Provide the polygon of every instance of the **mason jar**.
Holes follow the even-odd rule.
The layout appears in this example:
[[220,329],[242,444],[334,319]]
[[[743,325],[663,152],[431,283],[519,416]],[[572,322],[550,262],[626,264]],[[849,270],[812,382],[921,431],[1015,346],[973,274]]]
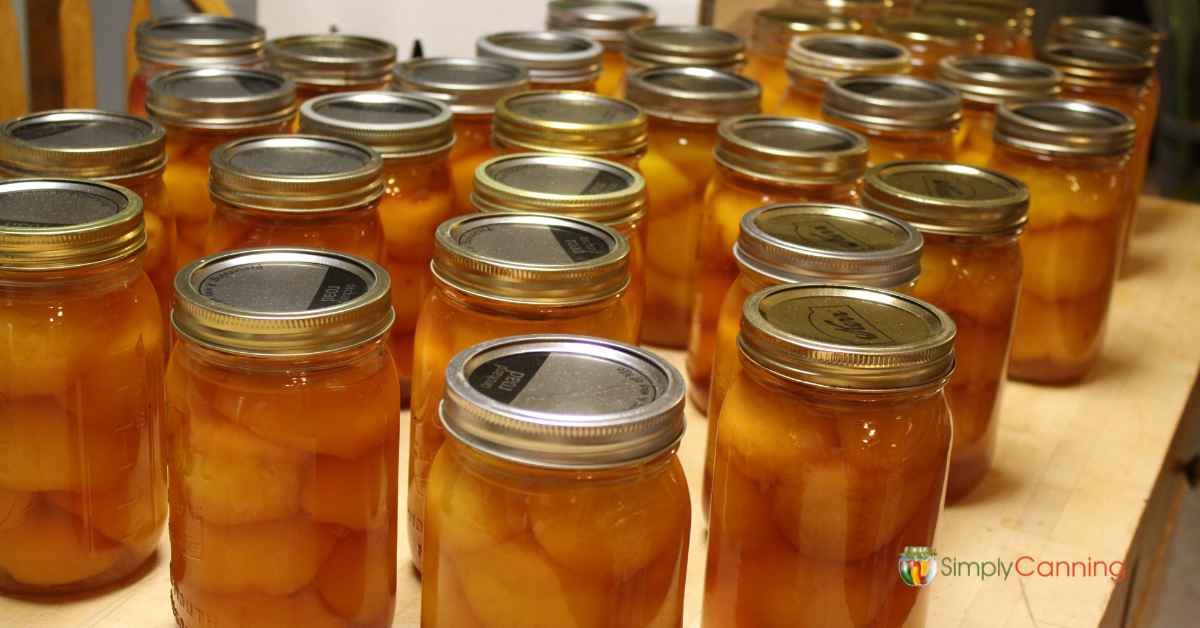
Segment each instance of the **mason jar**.
[[674,67],[706,67],[736,73],[742,70],[746,61],[744,40],[736,34],[708,26],[690,25],[659,25],[638,27],[627,32],[625,50],[626,74],[653,67],[669,66]]
[[493,145],[502,153],[535,152],[569,153],[615,161],[636,170],[647,149],[647,119],[641,108],[626,101],[585,92],[555,91],[530,91],[503,98],[497,103],[492,132]]
[[1008,54],[1031,59],[1034,55],[1034,25],[1036,18],[1036,12],[1032,0],[960,0],[960,4],[978,7],[1006,16],[1009,21],[1006,27],[1010,34],[1012,48]]
[[838,79],[829,85],[822,106],[823,120],[851,129],[868,137],[869,147],[868,164],[872,166],[893,161],[911,159],[954,160],[954,140],[962,115],[962,100],[956,91],[940,83],[906,76],[891,75],[887,76],[860,76]]
[[824,11],[839,16],[856,20],[862,24],[864,28],[868,29],[872,27],[875,20],[892,13],[896,4],[894,0],[780,0],[779,6],[803,9]]
[[986,54],[1011,55],[1031,57],[1033,53],[1032,38],[1032,31],[1027,24],[1022,9],[1015,6],[1004,7],[987,4],[978,0],[969,0],[956,2],[923,2],[916,6],[915,14],[921,16],[935,16],[963,20],[983,35],[982,52]]
[[821,106],[828,84],[834,80],[850,76],[880,74],[901,74],[910,72],[911,55],[906,48],[884,39],[860,35],[830,34],[801,36],[793,39],[788,52],[787,71],[790,78],[790,85],[778,109],[780,115],[816,120],[821,120]]
[[603,50],[600,44],[582,35],[553,31],[507,31],[481,36],[476,41],[476,53],[478,57],[500,59],[523,67],[528,71],[531,90],[565,90],[594,91],[601,72],[601,59]]
[[936,79],[939,62],[944,58],[952,56],[967,56],[979,54],[982,48],[983,36],[970,24],[963,20],[938,16],[901,16],[883,18],[875,22],[873,31],[875,35],[906,47],[911,55],[911,73],[920,78],[931,80]]
[[820,10],[789,9],[778,7],[771,7],[755,12],[753,33],[748,45],[746,57],[747,61],[743,74],[759,83],[762,87],[764,112],[771,114],[778,113],[789,87],[789,78],[786,66],[791,42],[795,37],[803,35],[840,33],[851,34],[859,32],[863,26],[856,20]]
[[296,93],[299,103],[323,94],[336,92],[380,90],[387,87],[397,59],[397,50],[391,43],[374,38],[337,33],[296,35],[271,40],[266,43],[265,52],[269,67],[289,78],[296,84]]
[[587,37],[600,44],[603,48],[601,73],[595,85],[595,92],[607,96],[620,96],[622,89],[622,83],[625,72],[624,48],[627,31],[644,26],[653,25],[657,18],[657,11],[645,4],[622,0],[552,0],[547,7],[547,29],[568,32]]

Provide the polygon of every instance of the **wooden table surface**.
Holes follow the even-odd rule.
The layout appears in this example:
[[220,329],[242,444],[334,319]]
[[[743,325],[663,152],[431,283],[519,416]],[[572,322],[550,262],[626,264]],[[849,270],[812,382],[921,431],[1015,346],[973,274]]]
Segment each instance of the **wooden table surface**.
[[[969,499],[944,511],[936,548],[940,556],[961,561],[1014,560],[1023,555],[1045,560],[1124,560],[1129,554],[1195,381],[1200,361],[1200,244],[1200,207],[1147,197],[1139,216],[1134,250],[1116,290],[1103,359],[1085,383],[1064,389],[1009,383],[1004,392],[996,467]],[[940,628],[1069,628],[1105,625],[1111,599],[1121,586],[1103,577],[986,579],[962,576],[939,576],[931,588],[930,626]],[[139,580],[118,589],[66,600],[36,601],[0,598],[0,626],[7,628],[169,628],[174,625],[168,598],[168,552],[165,543]],[[706,419],[690,413],[691,424],[680,452],[693,490],[694,512],[685,626],[698,626],[705,544],[698,504]],[[407,547],[402,538],[400,587],[395,626],[405,628],[419,625],[419,582],[407,567]],[[683,363],[679,353],[665,352],[678,367]]]

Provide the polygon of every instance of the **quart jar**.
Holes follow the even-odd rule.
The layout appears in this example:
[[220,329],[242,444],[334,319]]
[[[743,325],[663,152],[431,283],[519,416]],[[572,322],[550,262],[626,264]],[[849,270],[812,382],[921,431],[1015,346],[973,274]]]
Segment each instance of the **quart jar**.
[[631,75],[627,83],[627,99],[643,108],[648,118],[649,148],[640,165],[646,179],[648,207],[644,235],[646,246],[646,307],[655,314],[643,321],[642,342],[674,348],[685,348],[691,313],[695,260],[704,195],[715,168],[713,152],[717,139],[717,125],[724,118],[758,113],[761,90],[753,80],[733,74],[706,68],[652,68]]
[[627,32],[625,50],[626,74],[654,67],[706,67],[736,73],[741,71],[746,61],[744,40],[736,34],[707,26],[689,25],[652,25],[633,29]]
[[601,72],[601,58],[603,50],[598,43],[584,36],[565,32],[547,31],[508,31],[481,36],[476,41],[476,53],[479,57],[499,59],[525,68],[529,74],[530,88],[536,90],[565,90],[594,91]]
[[622,83],[625,72],[624,47],[627,30],[654,24],[657,18],[657,12],[646,4],[621,0],[552,0],[548,5],[546,25],[549,30],[564,31],[587,37],[600,44],[603,48],[601,73],[595,85],[595,92],[607,96],[620,96],[622,89]]
[[[1161,45],[1166,37],[1165,33],[1157,31],[1143,24],[1113,16],[1063,16],[1051,24],[1047,34],[1047,40],[1052,43],[1069,43],[1089,45],[1100,45],[1132,50],[1138,52],[1148,54],[1157,61],[1161,51]],[[1149,82],[1149,95],[1147,107],[1151,113],[1152,120],[1156,120],[1161,92],[1161,85],[1157,70],[1153,70]]]
[[58,594],[90,590],[124,579],[136,571],[157,548],[166,518],[166,496],[160,444],[164,346],[164,332],[158,300],[141,262],[147,241],[139,198],[127,189],[104,183],[65,179],[26,179],[0,182],[0,398],[0,592],[8,594]]
[[932,80],[936,78],[939,61],[950,56],[967,56],[979,54],[982,48],[983,36],[970,24],[963,20],[937,16],[903,16],[899,17],[886,17],[876,21],[873,34],[906,47],[911,55],[911,73],[917,77]]
[[947,487],[947,501],[960,500],[982,481],[991,466],[995,448],[998,419],[998,402],[1005,377],[1021,280],[1022,262],[1018,239],[1026,221],[1030,193],[1023,183],[996,172],[948,162],[895,162],[870,169],[863,180],[862,205],[900,218],[920,229],[926,241],[921,258],[921,277],[912,294],[946,311],[956,324],[957,367],[946,388],[954,423],[953,448]]
[[753,34],[747,49],[746,64],[743,75],[760,83],[763,93],[763,109],[765,113],[777,113],[789,88],[789,79],[786,67],[791,42],[795,37],[803,35],[839,33],[855,33],[861,30],[861,24],[853,19],[818,10],[807,10],[774,7],[759,10],[755,13]]
[[408,487],[409,538],[414,566],[421,568],[427,486],[431,465],[446,436],[437,415],[444,388],[446,367],[455,354],[472,345],[497,338],[530,333],[568,333],[595,336],[636,344],[639,323],[627,294],[629,247],[617,231],[589,221],[541,214],[494,213],[460,216],[439,226],[433,264],[434,286],[423,304],[417,330],[412,403]]
[[682,377],[654,354],[629,345],[583,336],[534,335],[501,339],[476,345],[456,355],[447,368],[446,394],[438,417],[449,437],[434,461],[428,499],[427,557],[422,582],[422,625],[446,628],[516,628],[586,626],[625,628],[681,625],[690,527],[690,502],[684,474],[676,453],[684,429]]
[[826,626],[874,626],[885,628],[923,625],[929,590],[904,585],[896,576],[897,558],[908,547],[933,547],[951,447],[951,415],[942,389],[954,366],[954,322],[936,307],[898,293],[850,286],[810,284],[772,287],[754,294],[745,302],[738,344],[742,369],[727,396],[718,422],[703,612],[703,628]]
[[1135,122],[1119,110],[1083,101],[1060,100],[1000,106],[995,134],[996,148],[989,166],[1022,182],[1029,188],[1030,202],[1027,230],[1022,237],[1024,269],[1009,367],[1009,378],[1044,383],[1068,383],[1084,378],[1100,353],[1111,294],[1117,269],[1122,229],[1129,213],[1130,155],[1134,142]]
[[295,87],[291,81],[275,73],[248,69],[209,68],[175,70],[151,78],[147,108],[151,117],[165,127],[167,164],[163,174],[171,215],[175,217],[178,236],[176,254],[177,268],[201,255],[212,208],[208,189],[210,154],[218,145],[240,138],[291,131],[295,110]]
[[954,161],[954,138],[962,117],[962,100],[957,92],[941,83],[900,75],[858,76],[839,79],[829,85],[822,106],[823,120],[851,129],[867,137],[869,144],[868,164],[872,166],[892,161],[913,159]]
[[777,111],[781,115],[816,120],[821,120],[821,107],[829,81],[850,76],[876,74],[902,74],[910,71],[911,55],[905,47],[883,39],[859,35],[833,34],[802,36],[793,39],[788,53],[787,70],[791,83]]
[[137,25],[135,35],[136,71],[129,72],[130,80],[127,93],[127,112],[141,116],[148,115],[145,106],[149,79],[156,74],[173,69],[205,67],[235,67],[259,69],[265,65],[264,51],[265,33],[262,27],[244,20],[216,15],[192,14],[147,20]]
[[568,153],[611,160],[636,170],[647,147],[647,119],[641,108],[626,101],[580,91],[530,91],[503,98],[497,103],[492,136],[494,146],[502,153],[535,152]]
[[290,78],[296,84],[296,93],[299,103],[326,93],[381,90],[387,87],[397,59],[397,49],[390,43],[379,39],[336,33],[290,36],[267,41],[265,50],[268,63],[272,69]]
[[219,626],[391,626],[396,592],[397,518],[400,392],[386,337],[392,320],[387,274],[381,266],[350,255],[314,249],[260,248],[221,253],[192,263],[179,272],[173,321],[178,338],[168,367],[166,436],[170,493],[171,601],[180,628]]
[[1036,11],[1031,0],[960,0],[961,4],[979,7],[1004,15],[1010,20],[1008,27],[1012,43],[1012,47],[1008,54],[1031,59],[1034,55],[1034,25],[1036,17]]
[[763,116],[744,116],[727,120],[720,124],[718,143],[714,153],[717,167],[706,193],[700,224],[700,236],[695,256],[698,260],[688,344],[687,365],[690,397],[703,413],[707,407],[715,347],[715,340],[721,305],[739,272],[732,249],[738,237],[742,217],[750,210],[765,205],[784,202],[858,204],[857,185],[866,168],[867,142],[862,136],[836,126],[801,119]]
[[749,295],[771,286],[800,283],[831,283],[860,285],[910,292],[921,271],[922,236],[911,225],[882,214],[845,205],[793,203],[770,205],[752,210],[742,217],[738,239],[732,251],[740,272],[722,301],[716,335],[713,374],[708,404],[709,414],[703,496],[706,510],[710,499],[718,420],[725,397],[741,369],[737,341],[744,303]]
[[933,16],[963,20],[983,35],[982,52],[986,54],[1023,56],[1031,58],[1033,51],[1031,38],[1032,32],[1026,28],[1019,9],[1015,6],[1005,7],[990,6],[978,2],[924,2],[916,6],[915,14],[921,16]]
[[454,206],[457,214],[469,213],[471,209],[469,198],[474,184],[474,174],[477,166],[498,154],[491,142],[493,116],[496,102],[506,96],[527,91],[529,86],[527,72],[522,68],[506,62],[488,59],[443,57],[410,60],[397,66],[391,87],[397,91],[415,93],[447,102],[451,110],[455,142],[448,157],[454,193]]
[[981,55],[962,57],[949,57],[941,61],[938,70],[938,80],[956,90],[963,100],[963,117],[955,139],[955,158],[957,162],[985,168],[990,161],[994,149],[993,134],[996,121],[996,107],[1007,102],[1029,102],[1057,98],[1061,89],[1062,75],[1053,67],[1035,60],[1005,55]]

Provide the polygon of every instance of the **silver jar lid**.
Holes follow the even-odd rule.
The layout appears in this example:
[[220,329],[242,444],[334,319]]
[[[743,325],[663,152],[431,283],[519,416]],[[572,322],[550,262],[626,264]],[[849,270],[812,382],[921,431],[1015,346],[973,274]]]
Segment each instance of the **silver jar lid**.
[[538,152],[565,152],[614,159],[626,158],[642,154],[648,145],[646,116],[639,107],[626,101],[581,91],[551,91],[521,92],[503,99],[497,104],[492,129],[496,145]]
[[855,132],[825,123],[797,118],[755,115],[727,119],[719,126],[715,158],[718,164],[744,176],[778,185],[825,185],[851,183],[860,179],[866,168],[868,149],[867,140]]
[[124,179],[159,171],[165,164],[165,131],[161,125],[145,117],[96,110],[65,109],[44,111],[9,120],[0,127],[0,170],[14,176],[60,176],[96,179]]
[[657,457],[677,447],[685,430],[683,377],[675,368],[649,351],[623,343],[586,336],[539,334],[504,338],[475,345],[456,355],[447,365],[445,395],[440,407],[440,416],[447,433],[470,448],[516,463],[549,469],[603,469],[636,465]]
[[1046,45],[1039,53],[1039,59],[1056,67],[1063,74],[1064,82],[1083,85],[1141,85],[1149,79],[1154,70],[1154,56],[1149,52],[1090,44],[1059,43]]
[[751,295],[744,303],[738,345],[743,357],[778,377],[804,384],[858,391],[883,391],[914,388],[946,381],[955,365],[954,339],[957,331],[951,318],[935,306],[903,294],[871,288],[836,284],[793,284],[767,288]]
[[554,214],[590,220],[618,228],[634,224],[643,219],[645,203],[645,180],[636,171],[611,161],[568,154],[520,153],[500,156],[483,163],[476,169],[471,202],[481,212],[528,212]]
[[923,237],[914,227],[884,214],[844,205],[817,203],[783,203],[756,208],[742,216],[739,236],[732,253],[741,267],[780,283],[798,283],[819,282],[846,283],[892,289],[907,285],[919,276]]
[[395,318],[390,299],[390,280],[386,271],[376,263],[350,255],[326,250],[295,248],[257,248],[231,251],[200,258],[181,269],[175,279],[175,302],[170,317],[175,331],[189,341],[220,352],[257,357],[305,356],[346,350],[386,336]]
[[366,37],[334,33],[315,35],[296,35],[268,41],[266,45],[267,60],[273,69],[288,76],[299,85],[322,87],[366,87],[387,82],[396,63],[397,53],[395,46],[383,40]]
[[378,91],[374,92],[346,92],[329,94],[308,100],[300,108],[300,133],[330,136],[353,141],[369,146],[386,158],[423,156],[447,151],[453,146],[455,138],[452,126],[452,114],[448,106],[432,99],[395,92]]
[[759,113],[762,91],[757,81],[734,74],[709,68],[653,67],[628,75],[625,98],[641,107],[649,115],[657,118],[704,124],[715,124],[726,117]]
[[1038,61],[1020,57],[1000,55],[980,55],[976,56],[955,56],[943,58],[938,66],[938,80],[957,90],[965,102],[995,106],[1004,102],[1042,100],[1056,97],[1061,92],[1062,74],[1052,66]]
[[755,53],[774,58],[785,58],[788,54],[792,40],[798,36],[806,35],[840,33],[852,34],[863,30],[863,24],[855,19],[821,10],[770,7],[756,12],[751,48]]
[[454,115],[489,115],[493,113],[496,104],[501,98],[529,90],[529,73],[522,67],[505,61],[472,57],[440,57],[434,58],[415,59],[399,64],[395,71],[392,88],[398,91],[416,93],[448,103]]
[[1081,44],[1096,44],[1145,52],[1157,55],[1161,44],[1165,40],[1166,35],[1143,24],[1115,16],[1063,16],[1051,24],[1047,37],[1048,41]]
[[212,15],[192,14],[147,20],[137,25],[135,33],[135,53],[139,60],[165,65],[184,67],[215,66],[244,66],[258,64],[264,57],[265,30],[258,25],[241,19]]
[[828,85],[821,109],[826,116],[872,129],[905,131],[952,130],[962,118],[962,99],[956,91],[940,83],[903,75],[853,76],[836,80]]
[[550,31],[508,31],[481,36],[476,42],[476,54],[483,58],[495,58],[519,65],[527,69],[531,82],[547,87],[555,85],[568,85],[595,80],[600,74],[602,49],[599,44],[583,36],[566,32]]
[[651,7],[641,3],[619,0],[553,0],[548,4],[547,29],[573,32],[598,42],[606,48],[618,50],[623,48],[626,30],[653,24],[657,18],[657,12]]
[[708,67],[736,71],[742,66],[745,60],[745,41],[736,34],[706,26],[664,25],[656,25],[632,29],[626,35],[625,56],[629,62],[637,66],[671,66]]
[[898,74],[910,72],[911,66],[911,55],[907,48],[885,39],[861,35],[839,34],[818,34],[797,37],[792,40],[788,53],[787,70],[792,79],[805,79],[827,82],[843,77],[868,74]]
[[368,147],[349,141],[328,137],[297,135],[275,135],[244,138],[220,145],[210,154],[210,191],[213,197],[234,206],[284,213],[306,213],[335,211],[365,206],[379,198],[383,190],[381,157]]
[[1020,233],[1026,223],[1030,197],[1028,189],[1022,182],[998,172],[957,163],[934,161],[898,161],[872,167],[863,179],[862,202],[864,207],[886,213],[906,221],[926,233],[954,236],[1014,235]]
[[295,83],[275,72],[235,68],[177,69],[156,75],[148,83],[146,109],[153,118],[165,124],[189,128],[216,129],[244,129],[281,124],[291,119],[295,113]]
[[1086,101],[1072,100],[1054,100],[1022,104],[1008,103],[998,107],[994,139],[998,143],[1029,151],[1069,155],[1119,155],[1128,152],[1134,144],[1136,125],[1133,119],[1121,111]]

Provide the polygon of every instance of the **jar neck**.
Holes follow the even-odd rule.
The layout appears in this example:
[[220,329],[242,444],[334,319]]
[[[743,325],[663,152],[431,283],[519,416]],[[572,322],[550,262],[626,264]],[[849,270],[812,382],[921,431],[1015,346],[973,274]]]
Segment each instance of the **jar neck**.
[[974,249],[980,247],[999,247],[1017,244],[1021,231],[990,234],[958,235],[952,235],[933,233],[921,230],[926,245],[946,246],[967,249]]
[[1117,166],[1129,157],[1129,152],[1116,154],[1096,155],[1080,155],[1043,150],[1034,150],[1012,146],[998,139],[995,143],[996,151],[1001,155],[1009,158],[1053,164],[1060,167],[1083,169],[1102,169]]
[[105,292],[127,286],[144,273],[143,248],[136,253],[121,259],[71,269],[32,271],[20,271],[0,269],[0,286],[6,289],[25,291],[32,293],[40,292],[69,293],[76,291],[83,292]]
[[648,125],[648,131],[652,133],[675,133],[691,135],[709,135],[715,140],[718,126],[718,122],[697,122],[678,120],[651,115],[647,117]]
[[265,223],[319,223],[364,221],[372,219],[378,207],[378,201],[374,200],[369,203],[352,207],[326,211],[319,210],[300,212],[293,212],[275,211],[238,205],[225,200],[218,200],[216,204],[220,210],[234,215],[243,220]]
[[949,375],[923,384],[903,388],[887,389],[857,390],[831,387],[797,381],[783,377],[769,370],[739,351],[739,357],[743,373],[753,381],[762,386],[798,397],[808,404],[836,408],[852,407],[865,403],[912,403],[925,400],[942,394]]
[[870,137],[904,141],[935,141],[940,139],[952,137],[958,124],[929,128],[903,129],[866,124],[856,121],[843,118],[839,116],[829,116],[834,118],[833,123]]
[[527,319],[532,320],[576,318],[600,312],[614,305],[624,295],[624,291],[589,302],[557,305],[545,304],[515,303],[498,297],[494,298],[466,291],[448,282],[433,272],[434,287],[439,291],[439,296],[453,307],[486,315],[512,319]]
[[420,153],[416,154],[404,154],[382,155],[383,159],[383,166],[384,170],[392,169],[402,167],[406,168],[417,167],[434,167],[445,163],[449,155],[451,147],[433,152]]
[[446,442],[466,469],[475,474],[486,476],[506,486],[536,485],[542,491],[556,483],[570,484],[585,482],[592,486],[607,483],[623,483],[643,480],[648,477],[669,471],[675,464],[678,445],[674,445],[668,449],[648,459],[617,467],[569,469],[549,468],[511,461],[480,450],[449,435]]
[[376,362],[380,369],[385,368],[388,357],[387,335],[353,347],[306,356],[290,356],[264,357],[240,355],[206,347],[180,336],[176,350],[186,351],[189,360],[211,368],[239,372],[249,372],[279,374],[301,374],[338,369]]
[[716,172],[722,179],[722,183],[756,193],[760,192],[773,197],[788,197],[802,194],[811,195],[814,202],[822,200],[846,198],[853,197],[859,183],[858,179],[846,182],[826,182],[816,181],[807,183],[797,178],[795,184],[787,185],[755,178],[735,171],[718,162]]

